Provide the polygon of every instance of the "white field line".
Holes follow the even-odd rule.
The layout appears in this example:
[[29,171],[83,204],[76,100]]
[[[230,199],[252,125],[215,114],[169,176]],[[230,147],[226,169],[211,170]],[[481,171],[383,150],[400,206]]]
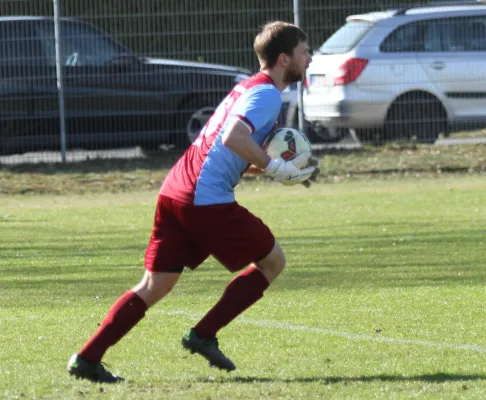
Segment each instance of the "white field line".
[[[381,342],[399,345],[412,345],[423,346],[441,349],[466,350],[481,353],[486,353],[486,347],[482,347],[474,344],[453,344],[421,340],[409,339],[402,339],[358,333],[353,333],[323,328],[312,327],[305,325],[296,325],[274,321],[262,320],[255,320],[239,317],[233,323],[237,323],[253,325],[269,328],[285,330],[289,331],[315,333],[325,335],[343,337],[350,340],[356,340],[374,342]],[[148,313],[154,314],[176,315],[194,319],[199,319],[205,314],[201,313],[193,313],[180,310],[152,310]],[[41,315],[29,315],[20,317],[0,317],[0,326],[7,321],[32,320],[42,319]],[[78,318],[73,316],[60,316],[59,320],[74,318]]]
[[[413,345],[424,346],[443,349],[466,350],[482,353],[486,353],[486,347],[482,347],[474,344],[451,344],[438,342],[409,339],[400,339],[387,337],[333,330],[332,329],[320,328],[303,325],[296,325],[274,321],[245,319],[240,317],[233,322],[237,323],[248,324],[269,328],[293,331],[307,332],[333,336],[339,336],[351,340],[357,340],[375,342],[382,342],[400,345]],[[190,313],[185,311],[175,310],[171,311],[165,310],[154,310],[154,312],[170,315],[178,315],[190,318],[200,318],[204,315],[200,313]]]

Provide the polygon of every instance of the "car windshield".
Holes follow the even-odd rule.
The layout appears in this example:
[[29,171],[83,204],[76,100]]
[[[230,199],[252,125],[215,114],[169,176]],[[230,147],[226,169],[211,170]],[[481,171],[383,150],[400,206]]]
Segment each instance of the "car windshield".
[[324,54],[339,54],[346,53],[352,49],[368,32],[371,28],[373,24],[369,21],[361,20],[353,20],[348,22],[340,28],[332,35],[325,42],[318,50],[319,53]]

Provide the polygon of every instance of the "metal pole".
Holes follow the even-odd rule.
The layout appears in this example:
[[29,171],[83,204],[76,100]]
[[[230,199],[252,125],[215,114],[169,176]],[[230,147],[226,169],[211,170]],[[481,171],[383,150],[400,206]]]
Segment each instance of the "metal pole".
[[66,139],[65,116],[64,91],[63,76],[63,68],[61,60],[61,44],[60,13],[60,6],[58,0],[53,0],[54,14],[54,29],[55,39],[56,61],[56,70],[58,94],[59,111],[60,133],[62,162],[66,163]]
[[[303,89],[302,80],[297,83],[298,103],[297,101],[298,107],[298,129],[302,132],[304,132],[304,123],[303,100]],[[300,0],[293,0],[294,23],[297,27],[300,27]]]

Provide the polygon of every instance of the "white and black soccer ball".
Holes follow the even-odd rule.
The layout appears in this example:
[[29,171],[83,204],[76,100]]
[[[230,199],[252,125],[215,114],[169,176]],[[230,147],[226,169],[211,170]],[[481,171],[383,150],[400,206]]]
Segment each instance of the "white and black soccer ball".
[[272,159],[276,159],[281,158],[286,161],[291,160],[297,156],[305,152],[311,152],[311,144],[305,134],[298,130],[291,128],[281,128],[272,132],[265,140],[262,147]]

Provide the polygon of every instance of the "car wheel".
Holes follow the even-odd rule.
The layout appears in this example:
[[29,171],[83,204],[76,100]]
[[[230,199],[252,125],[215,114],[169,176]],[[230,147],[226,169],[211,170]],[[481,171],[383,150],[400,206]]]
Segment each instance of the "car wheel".
[[317,130],[315,134],[319,138],[321,142],[328,143],[335,143],[341,141],[345,136],[348,132],[348,129],[342,128],[329,128],[321,127],[321,128]]
[[176,125],[178,133],[173,136],[172,143],[176,149],[184,150],[195,140],[206,123],[212,115],[216,107],[220,100],[210,96],[202,96],[200,97],[196,97],[182,104],[179,110],[177,117]]
[[356,139],[362,144],[380,145],[386,142],[386,138],[385,133],[383,129],[373,128],[362,128],[358,129],[351,129],[350,131],[352,136]]
[[433,96],[423,93],[413,93],[397,99],[388,112],[385,125],[385,140],[409,140],[414,138],[421,143],[434,143],[440,134],[447,130],[447,118],[446,113],[441,103]]
[[[312,143],[335,143],[340,141],[344,138],[348,131],[347,129],[343,128],[327,128],[316,123],[312,123],[304,119],[304,130],[307,137]],[[293,119],[293,127],[298,130],[299,123],[298,116],[298,112],[296,112]]]
[[192,143],[198,136],[201,130],[209,119],[210,119],[215,110],[215,107],[207,107],[203,107],[196,109],[189,118],[186,129],[186,138],[188,144]]
[[336,143],[342,140],[347,134],[348,130],[344,128],[328,128],[313,124],[309,124],[306,128],[306,134],[309,139],[312,143]]

